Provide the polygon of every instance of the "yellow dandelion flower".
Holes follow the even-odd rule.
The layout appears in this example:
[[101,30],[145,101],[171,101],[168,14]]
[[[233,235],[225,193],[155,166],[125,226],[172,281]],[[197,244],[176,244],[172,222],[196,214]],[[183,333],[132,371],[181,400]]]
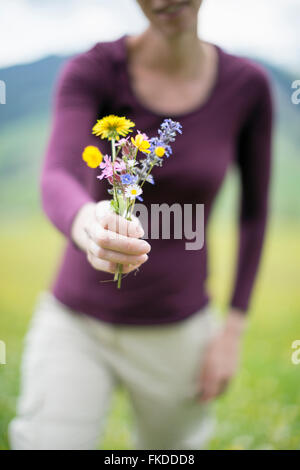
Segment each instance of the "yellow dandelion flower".
[[87,164],[90,168],[97,168],[103,160],[103,156],[101,152],[97,147],[93,146],[87,146],[84,150],[82,156],[83,159]]
[[156,146],[155,152],[156,156],[158,156],[160,158],[164,156],[165,152],[165,148],[160,146],[158,146],[157,148]]
[[136,138],[131,138],[131,141],[135,147],[139,150],[144,153],[150,153],[150,149],[149,151],[150,146],[150,142],[144,138],[145,137],[141,134],[138,134],[134,137]]
[[120,117],[113,115],[109,115],[97,121],[97,122],[93,128],[93,134],[100,137],[103,139],[113,140],[111,139],[119,140],[120,136],[124,137],[133,130],[131,128],[135,126],[133,122],[128,119],[124,117]]

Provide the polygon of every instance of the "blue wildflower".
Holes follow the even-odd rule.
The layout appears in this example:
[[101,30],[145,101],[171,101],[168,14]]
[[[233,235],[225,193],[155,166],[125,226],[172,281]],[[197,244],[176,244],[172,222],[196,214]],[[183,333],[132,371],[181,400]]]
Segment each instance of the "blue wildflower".
[[152,175],[150,174],[149,174],[146,179],[146,181],[153,185],[155,184],[154,181],[154,179]]
[[125,185],[131,184],[135,182],[136,177],[135,177],[128,173],[124,174],[121,174],[120,176],[122,183],[123,184],[127,184]]

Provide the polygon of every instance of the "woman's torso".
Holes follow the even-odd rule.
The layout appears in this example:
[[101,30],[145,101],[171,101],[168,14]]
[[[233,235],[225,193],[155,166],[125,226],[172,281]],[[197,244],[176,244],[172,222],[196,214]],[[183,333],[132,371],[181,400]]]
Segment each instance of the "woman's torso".
[[[164,118],[173,118],[183,125],[183,135],[178,137],[173,146],[173,155],[164,162],[163,167],[154,169],[155,187],[149,184],[144,187],[144,204],[149,212],[148,229],[151,234],[151,207],[158,204],[179,205],[182,210],[182,218],[187,205],[193,210],[192,224],[195,224],[195,209],[197,204],[204,205],[204,225],[205,231],[214,200],[224,180],[227,170],[235,161],[240,131],[251,102],[247,93],[250,77],[248,68],[243,61],[216,48],[218,55],[218,72],[214,86],[206,100],[190,112],[173,115],[156,112],[149,109],[136,97],[128,72],[126,35],[116,41],[100,43],[89,53],[96,62],[99,47],[109,62],[107,83],[99,83],[99,87],[107,87],[105,103],[99,101],[99,111],[95,119],[111,114],[126,116],[135,122],[136,128],[153,137]],[[137,274],[130,274],[123,281],[121,290],[117,290],[115,283],[111,282],[111,275],[94,270],[88,263],[84,254],[75,249],[72,244],[68,243],[64,257],[52,287],[57,298],[71,307],[110,322],[145,324],[170,322],[189,316],[207,303],[210,297],[205,285],[207,274],[207,247],[205,239],[202,249],[186,250],[187,239],[173,239],[174,231],[171,223],[170,239],[148,239],[152,247],[150,257]],[[93,198],[97,201],[109,198],[106,183],[97,180],[95,171],[91,171],[86,183]],[[103,153],[110,153],[109,143],[100,140],[93,136],[87,136],[87,144],[98,145]],[[78,149],[78,165],[80,165],[80,154],[83,149]]]

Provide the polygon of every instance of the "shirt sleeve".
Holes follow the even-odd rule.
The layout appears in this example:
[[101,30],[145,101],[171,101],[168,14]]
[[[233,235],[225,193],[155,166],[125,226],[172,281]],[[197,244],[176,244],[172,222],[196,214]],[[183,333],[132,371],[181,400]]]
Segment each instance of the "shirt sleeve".
[[267,76],[263,70],[256,78],[256,97],[240,134],[237,159],[237,167],[239,175],[240,185],[239,228],[239,241],[236,273],[230,305],[246,313],[249,307],[250,298],[253,288],[258,269],[262,251],[269,211],[269,192],[271,171],[272,151],[273,103],[271,87]]
[[99,112],[99,104],[105,95],[107,80],[105,72],[105,62],[104,58],[98,62],[102,67],[97,66],[87,52],[69,60],[63,68],[57,83],[55,93],[52,126],[51,134],[42,166],[40,180],[40,191],[43,210],[56,228],[72,241],[70,235],[72,223],[76,214],[85,203],[94,202],[87,185],[89,168],[84,165],[81,156],[85,146],[93,144],[92,127],[95,123]]

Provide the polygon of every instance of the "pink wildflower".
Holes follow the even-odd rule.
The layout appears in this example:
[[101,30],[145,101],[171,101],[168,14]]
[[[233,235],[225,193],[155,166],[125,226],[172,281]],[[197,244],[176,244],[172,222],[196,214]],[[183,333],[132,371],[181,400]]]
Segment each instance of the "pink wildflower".
[[99,166],[103,171],[102,171],[101,175],[97,176],[97,178],[101,180],[104,178],[108,178],[113,175],[113,169],[111,159],[112,158],[107,155],[105,155],[103,160]]
[[126,171],[126,165],[124,161],[119,159],[117,159],[114,164],[114,167],[115,171],[121,171],[119,172]]

